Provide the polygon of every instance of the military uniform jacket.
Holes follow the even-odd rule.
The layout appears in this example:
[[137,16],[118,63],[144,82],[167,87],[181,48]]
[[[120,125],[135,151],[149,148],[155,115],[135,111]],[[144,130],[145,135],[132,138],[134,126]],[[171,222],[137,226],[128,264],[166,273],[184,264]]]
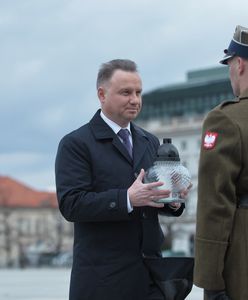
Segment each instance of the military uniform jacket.
[[[146,169],[150,167],[155,159],[159,142],[157,138],[132,123],[130,127],[132,132],[133,146],[133,161],[118,137],[100,116],[98,111],[89,123],[67,135],[61,140],[58,150],[56,161],[56,183],[60,211],[68,221],[74,222],[74,240],[73,263],[70,288],[70,300],[145,300],[149,284],[148,272],[143,263],[142,254],[153,255],[159,251],[163,239],[163,235],[158,220],[158,209],[149,207],[136,208],[129,214],[127,207],[127,190],[135,180],[136,176],[142,168]],[[183,206],[176,212],[167,206],[163,209],[159,209],[161,213],[172,215],[180,215],[183,210]]]
[[228,295],[233,300],[248,300],[248,209],[239,207],[239,198],[243,195],[248,195],[248,89],[244,94],[232,101],[225,102],[214,109],[209,113],[203,125],[202,147],[200,156],[199,171],[197,217],[197,223],[195,245],[195,259],[194,282],[196,286],[211,290],[219,290],[226,289]]

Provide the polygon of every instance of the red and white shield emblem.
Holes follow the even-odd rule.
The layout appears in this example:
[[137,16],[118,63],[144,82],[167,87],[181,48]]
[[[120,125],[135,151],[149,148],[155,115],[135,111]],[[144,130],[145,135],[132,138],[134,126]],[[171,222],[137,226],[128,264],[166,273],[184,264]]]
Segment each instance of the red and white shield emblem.
[[219,133],[213,132],[206,132],[204,139],[203,147],[206,149],[213,149],[216,143],[217,138],[218,134]]

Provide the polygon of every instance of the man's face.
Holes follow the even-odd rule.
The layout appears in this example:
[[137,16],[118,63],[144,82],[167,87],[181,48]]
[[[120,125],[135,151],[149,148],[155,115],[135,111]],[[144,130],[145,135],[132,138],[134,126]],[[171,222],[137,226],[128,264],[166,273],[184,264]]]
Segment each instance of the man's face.
[[136,72],[129,72],[120,70],[116,70],[113,74],[110,80],[102,85],[98,89],[98,96],[100,100],[103,113],[110,119],[119,125],[119,126],[124,127],[138,115],[141,109],[142,103],[141,97],[142,87],[142,83],[139,74]]

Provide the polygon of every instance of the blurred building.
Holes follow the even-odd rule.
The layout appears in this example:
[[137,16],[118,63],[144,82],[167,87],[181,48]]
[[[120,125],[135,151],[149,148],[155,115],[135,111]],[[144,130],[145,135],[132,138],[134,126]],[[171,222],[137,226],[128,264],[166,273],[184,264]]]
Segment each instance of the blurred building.
[[72,225],[64,220],[60,214],[57,205],[57,201],[55,193],[37,191],[11,178],[0,176],[0,267],[33,265],[34,266],[47,262],[51,256],[71,248],[73,234]]
[[207,69],[188,72],[186,82],[159,88],[143,95],[143,106],[142,111],[137,121],[142,127],[153,133],[162,141],[163,138],[172,138],[172,143],[178,148],[182,163],[189,169],[192,176],[193,185],[184,215],[179,218],[161,218],[161,222],[164,228],[165,233],[169,236],[174,236],[172,248],[185,251],[190,252],[192,242],[195,229],[195,219],[197,196],[197,180],[198,164],[201,141],[201,130],[204,117],[210,110],[224,100],[233,99],[233,94],[228,75],[228,67],[216,67]]

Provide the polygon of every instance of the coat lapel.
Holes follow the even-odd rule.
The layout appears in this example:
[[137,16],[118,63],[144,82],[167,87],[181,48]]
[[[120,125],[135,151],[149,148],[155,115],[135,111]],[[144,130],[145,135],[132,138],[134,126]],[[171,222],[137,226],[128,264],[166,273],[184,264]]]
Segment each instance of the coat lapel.
[[133,164],[133,161],[126,149],[118,137],[114,132],[108,125],[101,117],[100,114],[100,110],[97,111],[97,112],[91,120],[90,123],[91,128],[94,135],[96,139],[101,140],[109,140],[113,145],[121,154],[121,155],[125,157],[127,161],[131,164]]
[[115,146],[120,153],[127,159],[130,164],[133,164],[133,160],[130,156],[127,150],[123,144],[122,144],[117,135],[116,136],[113,140],[113,146]]
[[145,153],[149,143],[148,139],[145,133],[142,129],[135,125],[136,124],[131,123],[131,127],[133,142],[133,160],[134,168],[135,170],[142,159]]

